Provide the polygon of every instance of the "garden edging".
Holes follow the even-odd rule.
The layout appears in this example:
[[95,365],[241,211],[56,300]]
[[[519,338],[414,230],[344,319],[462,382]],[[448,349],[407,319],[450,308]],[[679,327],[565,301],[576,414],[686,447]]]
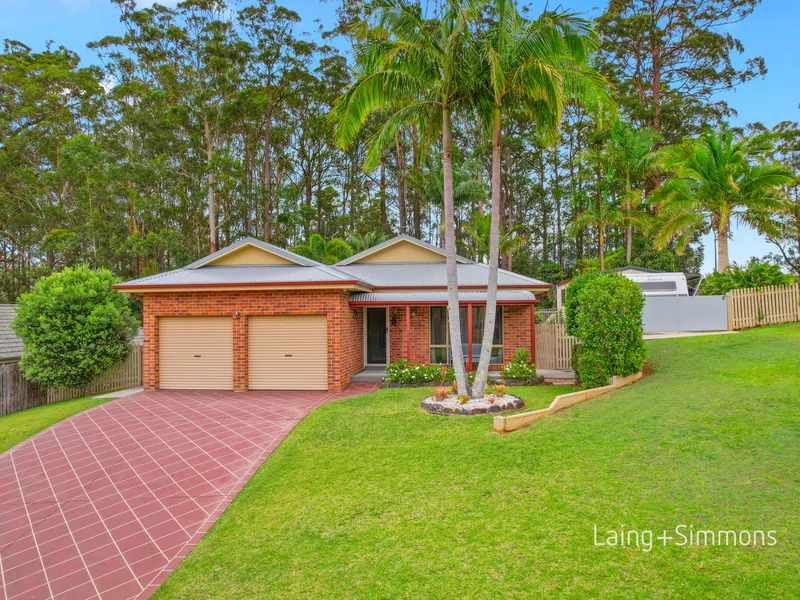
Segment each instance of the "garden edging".
[[494,432],[505,433],[519,429],[545,416],[584,401],[615,390],[633,383],[641,378],[644,374],[640,371],[632,375],[623,377],[619,376],[612,376],[610,385],[557,396],[547,408],[534,411],[507,416],[495,416],[493,422]]

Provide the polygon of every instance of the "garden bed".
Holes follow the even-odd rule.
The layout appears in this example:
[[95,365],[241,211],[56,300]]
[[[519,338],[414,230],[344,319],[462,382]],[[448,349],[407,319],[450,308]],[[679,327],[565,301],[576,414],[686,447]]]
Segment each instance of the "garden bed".
[[507,394],[501,397],[495,395],[487,394],[482,398],[470,399],[465,403],[461,403],[458,396],[452,395],[439,400],[433,396],[427,397],[421,403],[421,409],[432,414],[466,416],[492,414],[501,414],[520,410],[525,408],[525,403],[521,398]]

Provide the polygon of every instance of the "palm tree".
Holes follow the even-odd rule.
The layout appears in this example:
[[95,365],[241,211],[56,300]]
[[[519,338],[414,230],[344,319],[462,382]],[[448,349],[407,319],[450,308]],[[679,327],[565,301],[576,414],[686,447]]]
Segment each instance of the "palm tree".
[[445,248],[448,292],[449,326],[454,368],[459,389],[468,390],[460,332],[458,286],[454,218],[451,114],[475,94],[471,87],[479,80],[474,71],[479,63],[471,39],[472,27],[479,17],[478,7],[465,0],[446,0],[440,19],[425,19],[420,6],[399,0],[377,0],[368,6],[366,18],[356,26],[354,33],[360,41],[356,48],[356,80],[334,106],[330,116],[336,125],[336,135],[340,145],[347,146],[356,137],[370,114],[383,109],[390,113],[383,125],[371,139],[364,169],[372,169],[379,163],[381,150],[394,140],[399,127],[417,124],[422,148],[428,147],[437,134],[441,136],[445,225]]
[[778,207],[778,187],[793,181],[791,170],[778,163],[767,163],[766,158],[772,150],[772,144],[766,136],[759,135],[734,141],[732,130],[724,128],[719,131],[708,130],[696,139],[687,139],[680,144],[662,149],[660,156],[664,169],[672,176],[654,195],[663,223],[655,239],[657,246],[664,247],[675,239],[677,251],[682,252],[692,237],[699,231],[715,230],[718,242],[717,267],[720,272],[728,271],[729,264],[728,239],[731,219],[758,227],[759,215]]
[[[478,260],[482,260],[489,253],[491,242],[491,215],[483,212],[483,204],[479,201],[478,208],[470,213],[470,223],[465,223],[464,228],[471,239],[475,252],[478,256]],[[499,253],[503,255],[516,252],[522,248],[528,242],[528,237],[521,233],[525,230],[521,224],[517,224],[499,237]]]
[[[634,186],[634,182],[643,183],[646,176],[655,172],[658,163],[657,154],[653,152],[653,146],[662,138],[657,133],[648,128],[637,129],[627,123],[618,120],[612,129],[609,141],[606,146],[606,155],[610,165],[624,185],[623,193],[625,204],[624,208],[626,216],[633,217],[633,203],[640,204],[642,191]],[[629,265],[632,257],[632,239],[633,223],[629,222],[626,228],[626,260]]]
[[567,12],[545,12],[534,21],[521,17],[513,0],[494,0],[490,23],[480,42],[484,71],[483,85],[478,90],[474,102],[485,125],[491,132],[492,162],[491,228],[489,238],[489,265],[486,310],[480,358],[471,396],[483,397],[490,362],[495,319],[500,248],[499,225],[500,221],[501,171],[503,113],[515,109],[523,109],[534,121],[543,138],[554,142],[565,104],[571,101],[589,104],[602,110],[612,106],[606,80],[588,65],[588,58],[596,50],[597,42],[589,21]]
[[355,253],[359,253],[386,241],[389,237],[379,231],[370,231],[363,235],[358,232],[353,232],[348,235],[347,242]]
[[605,272],[605,238],[608,227],[617,226],[621,226],[629,224],[632,217],[628,217],[614,205],[605,201],[591,204],[589,208],[576,216],[570,224],[568,231],[570,235],[577,235],[582,229],[589,228],[596,228],[598,236],[598,243],[600,263],[600,270]]

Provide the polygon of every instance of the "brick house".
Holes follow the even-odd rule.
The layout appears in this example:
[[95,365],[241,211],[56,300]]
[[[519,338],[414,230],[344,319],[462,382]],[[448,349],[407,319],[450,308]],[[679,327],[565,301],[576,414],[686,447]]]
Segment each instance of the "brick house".
[[[445,364],[450,361],[444,250],[407,236],[399,236],[334,265],[325,265],[252,238],[245,238],[183,268],[115,285],[118,290],[143,297],[144,357],[144,384],[146,389],[325,389],[333,391],[346,387],[353,375],[370,366],[383,366],[403,358],[420,364]],[[521,346],[535,352],[533,320],[537,294],[549,290],[550,284],[501,269],[498,279],[498,309],[492,353],[492,368],[500,368]],[[481,349],[488,266],[459,256],[458,261],[460,312],[464,355],[468,370],[476,366]]]

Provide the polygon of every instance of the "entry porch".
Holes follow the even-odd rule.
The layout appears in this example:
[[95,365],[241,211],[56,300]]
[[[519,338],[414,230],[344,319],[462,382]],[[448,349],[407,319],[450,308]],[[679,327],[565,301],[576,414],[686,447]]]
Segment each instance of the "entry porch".
[[[403,292],[399,293],[356,293],[350,297],[350,306],[355,310],[363,310],[363,339],[364,371],[353,376],[352,381],[375,381],[383,377],[382,368],[401,359],[417,364],[452,365],[452,352],[449,333],[447,299],[446,292]],[[530,291],[499,291],[490,369],[499,370],[512,359],[518,348],[528,349],[535,363],[535,306],[538,301]],[[481,353],[485,316],[486,292],[461,292],[459,296],[462,349],[467,370],[471,371],[477,367]]]

